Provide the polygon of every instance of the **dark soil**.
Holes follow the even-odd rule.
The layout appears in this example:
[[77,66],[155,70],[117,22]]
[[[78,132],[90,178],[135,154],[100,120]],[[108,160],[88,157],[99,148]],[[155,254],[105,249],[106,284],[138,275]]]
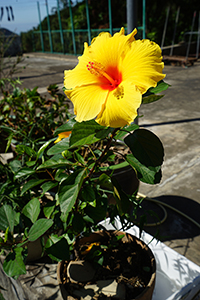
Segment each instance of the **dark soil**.
[[[78,259],[82,260],[88,258],[89,261],[92,256],[90,252],[96,251],[101,248],[103,257],[104,257],[102,266],[96,267],[96,272],[92,282],[88,282],[87,284],[92,284],[99,280],[104,280],[115,279],[118,283],[122,283],[125,287],[126,291],[126,299],[133,299],[143,292],[150,280],[153,272],[155,271],[152,265],[152,257],[150,257],[145,244],[129,234],[125,234],[122,239],[119,240],[115,237],[125,233],[114,231],[109,231],[107,232],[100,232],[100,236],[93,235],[91,239],[85,238],[84,237],[78,246]],[[73,290],[76,285],[77,289],[77,284],[74,285],[67,276],[66,271],[68,262],[65,262],[63,268],[62,280],[65,285],[65,288],[73,294]],[[82,288],[84,283],[79,283]],[[93,247],[91,249],[91,243],[93,243]],[[88,253],[86,249],[90,249]],[[84,256],[80,254],[84,252]],[[86,251],[88,255],[85,255]],[[103,299],[99,297],[98,299]]]

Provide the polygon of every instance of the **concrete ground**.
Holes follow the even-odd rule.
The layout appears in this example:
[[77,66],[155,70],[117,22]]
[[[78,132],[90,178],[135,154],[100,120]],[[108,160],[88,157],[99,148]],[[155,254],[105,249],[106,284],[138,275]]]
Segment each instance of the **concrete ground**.
[[[140,125],[151,130],[160,137],[163,143],[165,151],[165,159],[162,171],[163,175],[161,183],[155,186],[141,184],[140,191],[149,197],[155,198],[173,207],[179,211],[178,213],[171,209],[167,209],[168,214],[168,218],[163,224],[159,226],[161,238],[167,245],[197,264],[200,265],[200,183],[200,88],[200,60],[191,67],[185,68],[178,66],[165,66],[166,77],[165,81],[171,85],[165,93],[164,91],[165,96],[158,102],[142,106],[139,113],[145,116],[140,119]],[[157,228],[149,228],[149,233],[155,233]],[[189,220],[179,213],[183,213],[193,220]],[[198,223],[197,225],[193,221]]]
[[[200,265],[200,154],[200,59],[193,66],[187,67],[166,65],[164,69],[166,76],[165,81],[171,85],[166,92],[162,92],[165,96],[157,102],[141,106],[138,113],[144,116],[139,119],[139,124],[157,134],[163,143],[165,151],[165,159],[162,171],[163,175],[161,183],[155,186],[148,185],[141,183],[139,191],[142,195],[159,200],[164,203],[164,206],[167,212],[167,219],[159,226],[145,226],[145,230],[152,234],[158,234],[160,239],[166,244],[198,265]],[[45,93],[47,85],[57,83],[61,89],[63,86],[63,74],[64,70],[73,68],[77,63],[77,58],[73,56],[57,55],[53,55],[42,53],[33,53],[24,55],[24,60],[19,66],[24,67],[18,75],[22,81],[22,87],[31,88],[38,86],[40,93]],[[153,203],[148,201],[144,201],[143,213],[145,209],[154,209],[162,220],[163,214],[163,210]]]

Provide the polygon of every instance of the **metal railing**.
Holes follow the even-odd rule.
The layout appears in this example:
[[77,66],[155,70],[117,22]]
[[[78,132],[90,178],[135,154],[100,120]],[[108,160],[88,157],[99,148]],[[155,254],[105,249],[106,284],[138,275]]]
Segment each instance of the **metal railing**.
[[[90,22],[89,9],[88,0],[85,0],[85,9],[87,24],[87,29],[75,29],[74,26],[73,14],[72,10],[71,1],[68,1],[69,14],[71,23],[71,29],[63,29],[60,13],[59,4],[58,0],[57,1],[57,13],[58,19],[59,29],[55,30],[51,30],[51,26],[50,22],[48,6],[48,1],[46,0],[47,26],[47,30],[43,30],[42,26],[39,0],[37,3],[38,12],[39,20],[39,31],[32,31],[33,51],[36,51],[54,53],[71,54],[76,55],[82,53],[83,42],[87,40],[90,45],[91,39],[103,31],[107,31],[113,34],[121,29],[119,28],[113,28],[112,23],[112,13],[111,0],[108,0],[108,10],[109,24],[109,28],[99,29],[91,29]],[[142,0],[142,26],[138,27],[139,30],[142,31],[142,38],[145,39],[145,26],[146,28],[145,20],[145,16],[146,0]]]

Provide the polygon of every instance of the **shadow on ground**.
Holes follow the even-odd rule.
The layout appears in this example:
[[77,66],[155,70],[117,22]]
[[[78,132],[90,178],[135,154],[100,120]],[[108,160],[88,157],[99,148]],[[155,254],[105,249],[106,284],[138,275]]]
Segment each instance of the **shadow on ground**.
[[183,123],[187,123],[191,122],[200,121],[200,118],[194,118],[190,119],[179,120],[171,121],[158,123],[148,124],[142,124],[142,127],[150,127],[163,125],[178,124]]
[[[142,207],[139,211],[140,216],[145,213],[148,225],[150,226],[144,226],[144,230],[154,236],[155,236],[163,242],[171,240],[184,239],[193,238],[200,234],[200,228],[193,222],[197,222],[199,225],[200,215],[200,204],[193,200],[188,198],[179,196],[171,195],[165,195],[154,198],[153,200],[158,200],[160,205],[149,200],[144,199],[142,203]],[[161,221],[161,224],[157,225],[155,224]],[[171,208],[167,207],[170,206]]]

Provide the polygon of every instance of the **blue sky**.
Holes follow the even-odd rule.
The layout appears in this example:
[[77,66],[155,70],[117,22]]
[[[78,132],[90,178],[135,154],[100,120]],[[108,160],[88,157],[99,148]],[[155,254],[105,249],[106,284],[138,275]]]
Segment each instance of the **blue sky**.
[[[0,19],[1,17],[1,7],[3,7],[3,16],[1,20],[0,21],[0,28],[5,28],[18,34],[21,32],[26,31],[31,29],[39,24],[38,10],[37,6],[37,2],[39,2],[40,6],[41,21],[45,18],[47,14],[46,9],[46,0],[0,0]],[[47,0],[48,4],[49,14],[51,14],[51,8],[53,7],[57,7],[57,0]],[[8,14],[6,8],[6,7],[10,7],[11,5],[14,17],[13,21],[10,8],[9,9],[10,21],[8,21]]]

